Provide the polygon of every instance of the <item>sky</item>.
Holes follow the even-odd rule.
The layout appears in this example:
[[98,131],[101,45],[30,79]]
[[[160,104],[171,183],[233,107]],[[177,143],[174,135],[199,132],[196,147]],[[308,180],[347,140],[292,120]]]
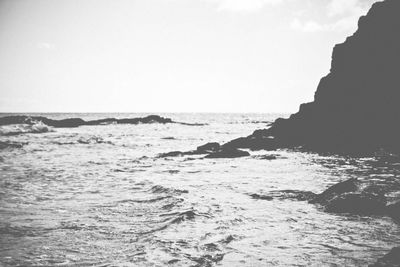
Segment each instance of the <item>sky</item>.
[[375,0],[0,0],[0,112],[261,112],[296,112],[301,103],[312,101],[320,78],[329,73],[332,49],[335,44],[343,41],[356,30],[359,16],[364,15]]

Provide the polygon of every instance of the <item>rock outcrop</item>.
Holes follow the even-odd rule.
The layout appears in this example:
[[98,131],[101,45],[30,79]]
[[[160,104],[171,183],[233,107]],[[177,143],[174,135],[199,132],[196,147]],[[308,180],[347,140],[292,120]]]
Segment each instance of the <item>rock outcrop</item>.
[[235,140],[227,144],[239,148],[261,149],[290,148],[299,147],[318,152],[351,153],[371,153],[381,148],[396,152],[400,151],[400,57],[400,0],[388,0],[374,4],[366,16],[360,18],[358,25],[358,30],[343,43],[334,46],[330,73],[320,80],[313,102],[301,105],[298,113],[294,114],[288,119],[277,119],[269,129],[256,131],[250,136]]
[[387,192],[387,185],[381,184],[368,183],[365,181],[362,182],[354,178],[352,178],[341,182],[340,182],[331,186],[321,193],[317,194],[309,191],[287,190],[281,190],[268,192],[267,194],[259,194],[257,193],[249,194],[253,199],[270,200],[276,199],[279,200],[289,200],[308,201],[309,203],[317,205],[327,212],[333,213],[346,214],[369,215],[378,215],[387,216],[393,218],[395,221],[400,222],[400,202],[387,205],[387,199],[385,195]]
[[164,153],[158,155],[159,158],[163,158],[183,156],[192,155],[207,155],[203,158],[234,158],[250,156],[250,154],[246,151],[240,150],[236,148],[226,147],[222,146],[218,143],[214,142],[212,143],[208,143],[204,145],[200,146],[195,150],[183,152],[181,151],[175,151]]
[[69,128],[83,126],[97,125],[118,124],[142,124],[159,123],[163,124],[170,123],[177,123],[185,125],[191,125],[195,126],[202,125],[204,124],[192,124],[186,123],[176,122],[169,118],[165,118],[157,115],[150,115],[145,117],[116,119],[117,118],[109,118],[97,120],[92,120],[86,121],[80,118],[73,118],[63,119],[59,120],[51,119],[41,116],[35,116],[17,115],[15,116],[10,116],[0,117],[0,126],[16,124],[33,124],[40,123],[56,128]]
[[[315,204],[321,209],[329,213],[358,215],[367,216],[365,215],[384,216],[391,217],[394,222],[400,223],[400,201],[394,203],[387,205],[389,201],[385,194],[390,194],[389,185],[384,183],[378,183],[366,180],[362,181],[352,178],[333,185],[328,188],[320,194],[316,194],[308,191],[288,190],[271,191],[263,194],[253,193],[248,195],[253,199],[270,201],[275,200],[286,200],[307,201],[310,203]],[[400,266],[400,247],[392,249],[388,254],[381,258],[374,264],[370,265],[371,267],[396,266]]]

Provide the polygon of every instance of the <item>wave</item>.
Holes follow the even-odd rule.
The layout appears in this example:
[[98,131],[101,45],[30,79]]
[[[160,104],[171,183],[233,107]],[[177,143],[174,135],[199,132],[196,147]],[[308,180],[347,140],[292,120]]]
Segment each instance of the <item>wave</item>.
[[10,136],[23,134],[34,133],[44,133],[53,131],[50,127],[40,122],[39,123],[31,124],[20,124],[10,125],[0,126],[0,136]]
[[[81,144],[85,145],[98,144],[104,144],[115,145],[112,141],[106,140],[101,137],[97,136],[83,136],[85,137],[75,138],[71,137],[60,139],[62,140],[57,140],[51,141],[52,144],[59,145],[77,145]],[[69,140],[72,139],[74,140]]]
[[108,144],[113,145],[115,144],[110,141],[107,141],[100,137],[96,136],[94,136],[87,138],[82,137],[76,141],[78,142],[76,143],[83,144]]
[[160,217],[168,216],[168,217],[172,216],[173,217],[161,226],[151,230],[143,232],[137,234],[144,235],[164,230],[170,226],[176,224],[178,224],[182,222],[190,220],[194,220],[199,214],[196,213],[192,210],[186,210],[188,211],[177,212],[166,214],[161,214]]
[[33,125],[39,123],[45,124],[45,125],[57,128],[72,128],[82,126],[104,125],[117,124],[141,124],[162,123],[160,124],[173,123],[191,126],[202,126],[207,124],[195,123],[176,122],[169,118],[165,118],[157,115],[151,115],[144,117],[116,119],[118,118],[108,118],[96,120],[92,120],[86,121],[81,118],[72,118],[57,120],[51,119],[41,116],[35,116],[18,115],[14,116],[10,116],[0,117],[0,126],[9,125],[20,124],[24,124]]
[[188,190],[175,189],[171,188],[164,187],[160,185],[156,185],[151,188],[150,189],[151,192],[159,194],[163,193],[172,194],[179,194],[188,193]]
[[172,196],[162,196],[164,197],[159,197],[148,199],[127,199],[119,201],[117,202],[120,203],[151,203],[161,201],[167,199],[172,198]]

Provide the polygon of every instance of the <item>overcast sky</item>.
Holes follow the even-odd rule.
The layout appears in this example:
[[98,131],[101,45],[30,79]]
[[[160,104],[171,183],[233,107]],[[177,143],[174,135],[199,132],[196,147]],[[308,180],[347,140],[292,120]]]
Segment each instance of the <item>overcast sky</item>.
[[0,111],[5,112],[247,112],[290,112],[298,110],[299,103],[311,101],[320,78],[329,72],[332,48],[355,31],[358,17],[366,13],[374,0],[0,0]]

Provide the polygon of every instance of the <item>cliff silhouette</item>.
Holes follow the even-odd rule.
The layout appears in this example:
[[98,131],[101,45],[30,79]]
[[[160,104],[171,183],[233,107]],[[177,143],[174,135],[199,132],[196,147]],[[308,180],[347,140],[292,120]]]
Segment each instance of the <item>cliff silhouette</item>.
[[302,104],[298,112],[285,119],[279,118],[267,129],[257,130],[248,136],[238,138],[221,145],[217,143],[209,143],[204,146],[213,146],[213,151],[198,150],[186,152],[175,151],[171,153],[165,153],[161,156],[173,156],[197,153],[208,154],[217,153],[234,157],[248,156],[248,153],[241,153],[240,148],[255,150],[275,150],[281,148],[301,148],[309,151],[358,155],[369,155],[381,150],[391,153],[400,153],[400,0],[386,0],[373,4],[367,15],[360,18],[358,24],[358,30],[344,42],[335,46],[333,50],[330,73],[321,79],[314,97],[314,102]]
[[225,144],[237,147],[256,149],[271,149],[282,147],[300,147],[319,152],[367,153],[381,149],[397,152],[400,151],[400,6],[399,0],[387,0],[373,5],[366,16],[360,18],[358,24],[358,30],[343,43],[335,46],[333,50],[330,74],[322,78],[315,94],[314,101],[310,103],[302,104],[298,113],[292,115],[287,119],[279,119],[274,122],[271,128],[257,131],[248,137]]

